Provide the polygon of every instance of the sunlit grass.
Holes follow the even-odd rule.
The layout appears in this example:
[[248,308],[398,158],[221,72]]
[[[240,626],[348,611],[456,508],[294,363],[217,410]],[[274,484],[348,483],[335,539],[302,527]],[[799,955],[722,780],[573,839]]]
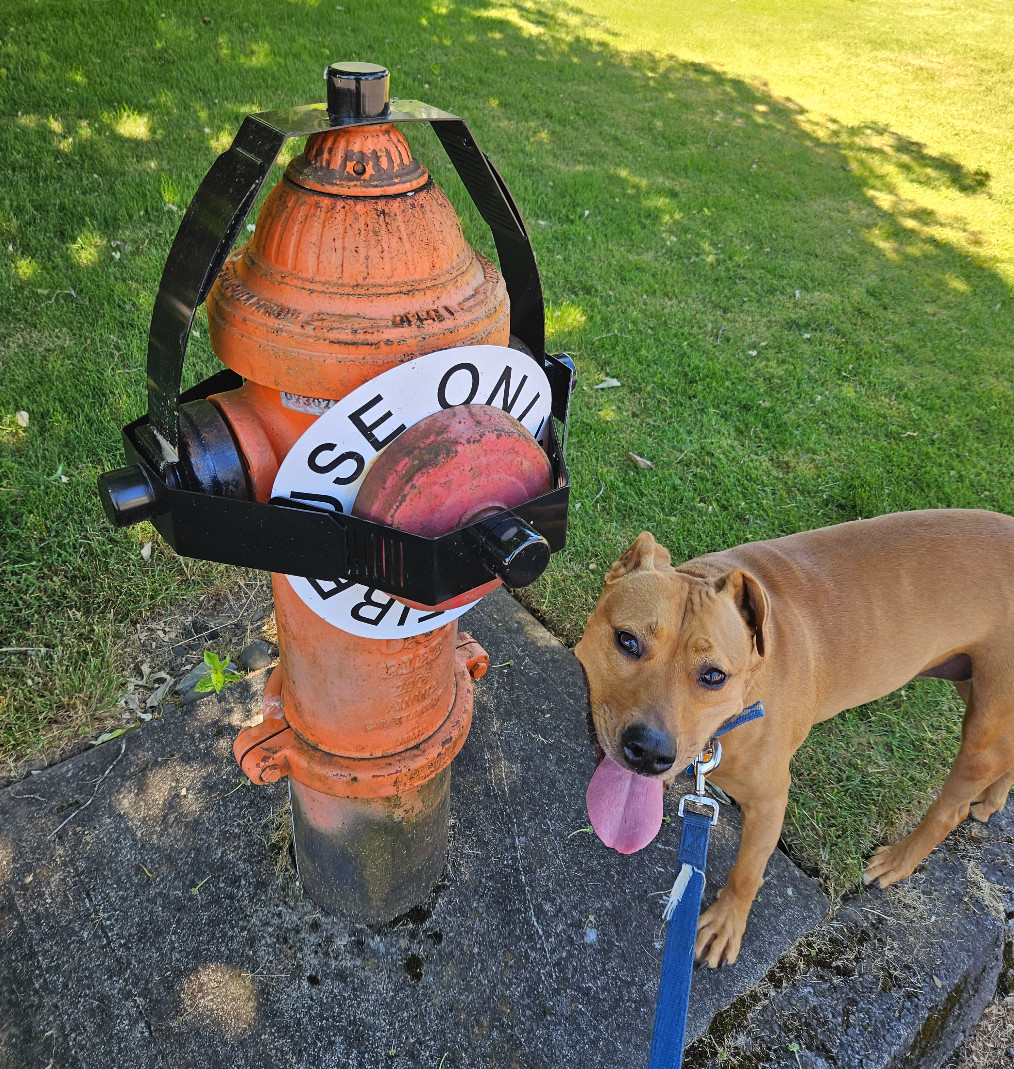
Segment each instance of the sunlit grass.
[[99,262],[99,250],[104,244],[102,237],[94,231],[87,231],[80,234],[69,248],[71,257],[78,266],[87,267],[93,266]]
[[146,115],[140,114],[130,109],[125,109],[120,115],[110,121],[110,124],[117,134],[123,137],[135,140],[149,140],[151,136],[151,127],[150,118]]
[[[392,90],[462,114],[506,179],[528,225],[544,277],[550,346],[573,352],[579,369],[568,451],[575,492],[568,548],[524,598],[567,642],[576,639],[608,565],[640,529],[650,529],[681,559],[726,545],[898,509],[958,505],[1014,511],[1012,297],[1014,258],[1011,149],[1014,31],[1008,6],[989,1],[839,2],[576,0],[518,3],[265,4],[117,4],[12,2],[0,46],[0,143],[9,172],[0,194],[0,580],[0,647],[48,651],[0,655],[0,761],[13,761],[96,729],[123,686],[113,651],[141,614],[228,580],[230,569],[177,561],[157,539],[150,560],[140,554],[151,530],[114,531],[103,521],[93,483],[98,472],[121,463],[118,427],[144,411],[145,353],[152,302],[174,232],[200,180],[247,113],[320,99],[323,64],[338,57],[383,62],[392,69]],[[786,839],[838,889],[855,878],[861,854],[921,806],[940,780],[957,739],[959,710],[950,687],[929,682],[819,728],[798,760]],[[492,255],[491,239],[429,131],[411,129],[409,140],[457,206],[470,241]],[[188,382],[217,368],[200,314]],[[627,453],[650,459],[653,470],[635,468]]]

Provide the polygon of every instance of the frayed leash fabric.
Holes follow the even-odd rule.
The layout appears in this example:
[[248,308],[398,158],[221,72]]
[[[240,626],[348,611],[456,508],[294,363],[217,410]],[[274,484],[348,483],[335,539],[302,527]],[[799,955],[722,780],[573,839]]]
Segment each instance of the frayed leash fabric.
[[702,893],[706,883],[705,874],[700,869],[696,869],[689,864],[684,863],[670,892],[662,916],[663,922],[669,922],[676,908],[680,903],[693,873],[697,872],[702,877]]
[[678,858],[681,868],[666,908],[671,915],[667,931],[648,1069],[681,1069],[697,926],[704,885],[704,873],[711,828],[711,816],[687,810],[684,814]]

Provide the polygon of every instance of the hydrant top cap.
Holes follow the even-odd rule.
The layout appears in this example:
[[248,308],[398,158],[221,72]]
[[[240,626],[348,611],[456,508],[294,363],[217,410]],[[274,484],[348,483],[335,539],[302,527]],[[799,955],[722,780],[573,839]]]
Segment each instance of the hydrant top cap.
[[354,62],[343,62],[330,64],[325,73],[327,89],[327,111],[334,118],[355,119],[383,118],[389,114],[389,73],[386,68],[375,64]]
[[291,161],[286,170],[286,177],[295,184],[304,188],[330,194],[360,197],[391,195],[419,189],[429,181],[429,172],[412,154],[404,135],[392,123],[348,126],[312,135],[307,140],[303,153]]

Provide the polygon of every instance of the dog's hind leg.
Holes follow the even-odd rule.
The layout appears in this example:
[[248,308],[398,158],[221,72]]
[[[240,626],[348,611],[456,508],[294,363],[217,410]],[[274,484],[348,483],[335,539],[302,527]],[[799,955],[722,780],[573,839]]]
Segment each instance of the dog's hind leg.
[[[1003,678],[1004,672],[989,673],[987,664],[977,671],[974,687],[958,687],[966,701],[966,713],[959,752],[939,795],[915,830],[896,843],[877,850],[867,863],[863,883],[878,882],[882,888],[908,876],[949,833],[976,807],[972,815],[985,819],[1003,805],[1014,775],[1014,702],[994,681]],[[1010,659],[1001,657],[1000,664]]]
[[1003,810],[1007,801],[1011,787],[1014,783],[1014,769],[1011,769],[992,783],[982,796],[971,804],[969,810],[969,815],[978,821],[985,822],[995,813]]
[[[986,822],[990,816],[1004,808],[1012,785],[1014,785],[1014,766],[995,781],[970,805],[969,816],[981,822]],[[967,710],[971,708],[972,680],[954,682],[956,687],[964,701]]]

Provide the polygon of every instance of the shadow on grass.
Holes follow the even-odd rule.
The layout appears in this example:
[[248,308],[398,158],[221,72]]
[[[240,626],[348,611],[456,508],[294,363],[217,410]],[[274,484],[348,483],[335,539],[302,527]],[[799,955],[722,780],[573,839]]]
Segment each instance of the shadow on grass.
[[897,172],[909,180],[931,188],[946,186],[963,193],[974,194],[987,191],[992,177],[984,168],[969,170],[951,156],[932,154],[925,145],[891,129],[880,123],[850,125],[828,122],[829,140],[842,151],[885,156]]
[[[320,98],[320,68],[333,57],[381,61],[391,68],[394,94],[420,98],[463,115],[506,178],[529,226],[543,272],[553,346],[574,351],[583,380],[575,399],[570,458],[575,488],[569,549],[525,598],[564,639],[574,641],[608,564],[639,529],[652,528],[680,559],[737,542],[902,508],[973,505],[1014,512],[1012,460],[995,445],[1011,439],[1010,341],[1001,326],[1011,296],[977,227],[901,195],[901,182],[958,190],[970,206],[989,193],[989,177],[880,125],[843,126],[703,64],[623,51],[596,20],[563,1],[509,8],[475,0],[455,4],[259,3],[208,3],[202,13],[183,3],[14,6],[7,19],[20,28],[0,45],[0,143],[12,178],[0,194],[0,294],[8,311],[0,339],[0,531],[4,645],[46,648],[46,655],[0,654],[0,752],[12,759],[101,725],[95,713],[117,696],[116,635],[140,614],[207,587],[223,570],[182,564],[159,547],[147,563],[138,554],[150,530],[114,532],[104,524],[93,489],[96,472],[119,463],[118,427],[144,409],[144,352],[152,299],[179,217],[201,178],[247,113]],[[412,141],[461,211],[470,240],[488,250],[491,243],[430,134],[413,130]],[[214,369],[201,319],[191,377]],[[638,471],[625,459],[628,451],[653,460],[654,470]],[[606,374],[622,380],[620,390],[591,389]]]

